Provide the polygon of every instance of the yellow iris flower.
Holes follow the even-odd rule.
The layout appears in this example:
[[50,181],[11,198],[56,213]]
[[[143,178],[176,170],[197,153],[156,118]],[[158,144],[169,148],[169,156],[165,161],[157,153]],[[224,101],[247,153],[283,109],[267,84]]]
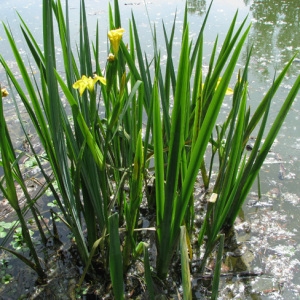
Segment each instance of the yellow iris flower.
[[111,53],[110,52],[107,59],[109,62],[113,62],[115,59],[115,55]]
[[5,97],[9,95],[8,90],[7,92],[6,88],[1,88],[1,91],[2,97]]
[[73,88],[76,89],[78,89],[81,97],[86,88],[90,91],[92,92],[94,89],[94,87],[97,82],[98,81],[105,85],[106,85],[106,80],[104,77],[96,75],[93,78],[83,75],[81,79],[77,81],[73,84]]
[[[233,90],[232,89],[228,87],[226,90],[225,96],[226,95],[232,95],[233,94]],[[216,88],[216,90],[222,78],[220,77],[219,77]]]
[[[233,93],[233,89],[232,89],[228,87],[225,94],[228,95],[232,95]],[[217,89],[219,85],[222,78],[220,77],[219,76],[215,90]],[[202,91],[204,87],[204,82],[202,85]]]
[[120,42],[122,38],[123,34],[126,31],[122,28],[118,28],[120,29],[110,30],[108,33],[108,37],[110,41],[113,52],[114,55],[117,56],[119,50]]

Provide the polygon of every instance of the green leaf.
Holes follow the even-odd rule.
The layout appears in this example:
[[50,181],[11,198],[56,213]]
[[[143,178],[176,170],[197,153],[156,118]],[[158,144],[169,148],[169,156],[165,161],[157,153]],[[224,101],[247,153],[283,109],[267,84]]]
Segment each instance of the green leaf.
[[[163,143],[162,132],[161,127],[162,129],[160,114],[160,107],[158,93],[157,82],[155,79],[154,83],[152,95],[153,99],[152,98],[153,104],[153,130],[154,152],[155,178],[155,188],[156,198],[157,216],[156,214],[157,222],[157,226],[160,227],[164,217],[165,196],[164,189],[164,170],[163,147]],[[157,232],[159,240],[161,238],[161,234],[160,231]]]
[[152,278],[151,273],[150,266],[148,249],[148,245],[145,243],[143,243],[144,257],[144,264],[145,274],[145,278],[147,289],[147,290],[150,300],[154,300],[155,298],[154,287]]
[[181,264],[182,283],[183,291],[183,298],[187,300],[192,300],[191,278],[190,274],[189,259],[189,255],[187,249],[186,229],[185,226],[181,226],[180,229],[180,244]]
[[118,214],[115,213],[108,218],[109,222],[109,266],[110,275],[115,299],[121,300],[124,299],[123,276],[123,266],[121,250],[120,239],[119,235],[118,228],[119,221]]
[[225,236],[224,234],[221,234],[219,238],[220,240],[219,244],[218,249],[215,267],[214,272],[212,288],[212,294],[211,298],[212,300],[216,300],[218,296],[219,280],[220,282],[221,268],[222,264],[223,252]]

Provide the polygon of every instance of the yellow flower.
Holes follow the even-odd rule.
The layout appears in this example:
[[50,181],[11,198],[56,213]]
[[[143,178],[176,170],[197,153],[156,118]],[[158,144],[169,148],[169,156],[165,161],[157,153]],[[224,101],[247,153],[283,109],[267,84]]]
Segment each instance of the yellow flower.
[[[226,95],[232,95],[233,94],[233,90],[232,89],[228,87],[226,90],[225,96]],[[220,77],[219,77],[216,88],[216,90],[222,78]]]
[[6,88],[1,88],[1,91],[2,97],[5,97],[9,95],[8,90],[7,92]]
[[120,29],[110,30],[108,33],[108,37],[110,41],[114,55],[117,56],[119,50],[120,42],[122,38],[123,34],[126,31],[122,28],[118,28]]
[[106,79],[104,77],[100,76],[99,76],[96,74],[95,73],[93,79],[95,83],[98,81],[102,83],[104,85],[106,85]]
[[73,84],[73,88],[76,89],[78,89],[81,97],[86,88],[90,91],[92,92],[94,90],[94,86],[97,82],[98,81],[105,85],[106,85],[106,79],[103,77],[95,74],[93,78],[83,75],[81,79],[77,81]]
[[[232,89],[228,87],[225,94],[228,95],[232,95],[233,94],[233,90]],[[220,76],[217,82],[217,84],[215,90],[217,89],[219,85],[222,78]],[[204,82],[202,85],[202,91],[204,87]]]
[[109,53],[109,55],[107,59],[109,62],[113,62],[115,59],[115,55],[111,53]]

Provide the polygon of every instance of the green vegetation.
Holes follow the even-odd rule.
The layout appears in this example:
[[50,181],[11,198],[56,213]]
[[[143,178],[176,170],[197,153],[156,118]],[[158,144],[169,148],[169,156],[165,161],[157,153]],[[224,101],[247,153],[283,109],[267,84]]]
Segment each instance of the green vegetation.
[[12,269],[12,265],[9,264],[9,261],[5,260],[6,259],[1,259],[0,264],[0,270],[1,282],[4,284],[8,284],[12,280],[12,276],[7,272]]
[[[95,265],[101,264],[111,282],[115,299],[124,299],[123,277],[137,259],[143,259],[147,289],[151,300],[155,298],[154,275],[162,280],[166,279],[172,262],[180,256],[184,299],[192,299],[189,262],[193,252],[206,245],[198,269],[203,271],[208,257],[218,244],[217,267],[213,282],[213,298],[217,297],[220,267],[226,230],[232,226],[250,190],[300,87],[299,76],[273,122],[270,130],[266,130],[269,109],[274,95],[292,62],[291,60],[277,77],[255,111],[251,111],[247,104],[248,85],[247,75],[251,49],[248,54],[244,68],[239,71],[234,90],[228,87],[236,75],[238,58],[244,46],[251,26],[245,28],[246,19],[237,27],[235,15],[219,53],[217,53],[218,39],[213,46],[207,75],[202,73],[202,58],[204,43],[204,31],[211,4],[195,42],[190,40],[187,10],[184,17],[180,55],[178,66],[173,58],[173,42],[175,30],[175,20],[170,34],[163,28],[167,58],[166,66],[162,67],[156,39],[157,31],[153,28],[154,55],[150,61],[143,54],[137,25],[133,14],[127,31],[128,45],[122,39],[125,31],[122,27],[118,0],[114,0],[114,10],[109,6],[109,30],[110,52],[105,66],[99,64],[99,28],[97,24],[95,40],[90,44],[84,0],[81,1],[78,49],[72,50],[67,1],[65,15],[60,0],[43,0],[43,47],[40,46],[20,16],[21,29],[39,73],[35,75],[26,68],[9,27],[3,25],[23,81],[22,85],[0,54],[0,61],[9,79],[9,88],[1,90],[0,131],[1,165],[4,171],[0,186],[3,194],[17,213],[21,229],[18,243],[25,241],[32,255],[29,259],[14,250],[6,248],[36,271],[40,279],[46,278],[25,219],[26,212],[30,210],[44,244],[50,231],[44,232],[35,204],[41,195],[51,190],[53,197],[52,207],[70,230],[85,268],[78,286],[79,290],[87,272],[97,276]],[[46,155],[40,156],[36,153],[20,117],[20,121],[34,157],[28,162],[39,166],[47,184],[34,199],[28,191],[18,164],[23,154],[16,156],[5,121],[2,98],[8,96],[7,89],[16,104],[16,110],[19,115],[15,94],[19,94]],[[141,204],[147,205],[146,211],[155,213],[156,265],[151,265],[148,252],[149,236],[144,239],[138,233]],[[194,190],[198,175],[201,175],[207,198],[204,220],[199,230],[196,246],[192,241],[196,227],[195,223]],[[217,123],[222,103],[228,94],[233,94],[231,111],[221,125]],[[19,206],[15,182],[22,188],[27,200],[24,207]],[[254,130],[258,134],[251,154],[245,151],[245,146]],[[57,71],[55,47],[62,48],[63,71]],[[214,161],[218,161],[217,180],[211,181]],[[51,174],[45,168],[43,160],[48,160],[51,167]],[[59,41],[54,40],[56,27],[59,32]],[[62,94],[67,102],[66,107],[62,101]],[[100,111],[104,112],[104,117],[100,117]]]

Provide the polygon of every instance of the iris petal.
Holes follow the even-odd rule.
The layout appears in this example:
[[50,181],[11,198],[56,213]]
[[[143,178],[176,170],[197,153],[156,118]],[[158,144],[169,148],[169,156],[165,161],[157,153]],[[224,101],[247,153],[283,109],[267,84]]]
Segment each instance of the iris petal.
[[88,77],[84,75],[80,79],[73,84],[73,88],[75,89],[79,89],[79,93],[81,97],[86,88],[90,91],[92,92],[94,89],[94,85],[95,85],[97,81],[99,81],[104,84],[106,84],[106,82],[105,78],[101,76],[95,75],[94,78]]
[[110,30],[108,33],[108,37],[110,41],[112,49],[114,54],[117,55],[117,54],[119,50],[120,42],[122,38],[123,34],[126,31],[122,28],[118,28],[120,29]]

